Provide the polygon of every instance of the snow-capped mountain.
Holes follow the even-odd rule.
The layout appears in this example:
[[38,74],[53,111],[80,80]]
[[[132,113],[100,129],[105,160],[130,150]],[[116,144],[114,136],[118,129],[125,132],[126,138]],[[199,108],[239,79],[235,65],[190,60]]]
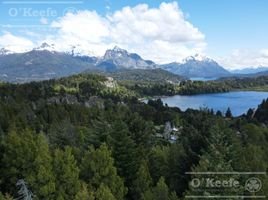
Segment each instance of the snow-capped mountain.
[[71,44],[70,49],[68,49],[65,53],[69,54],[73,56],[83,57],[87,56],[92,57],[97,57],[94,52],[91,51],[87,49],[87,50],[84,49],[80,46],[82,45],[72,45]]
[[196,54],[191,56],[190,56],[183,59],[181,63],[182,64],[186,64],[184,63],[190,62],[194,60],[194,61],[207,62],[213,62],[214,60],[204,55],[200,54]]
[[49,44],[45,42],[43,43],[39,46],[34,48],[33,50],[40,51],[45,51],[56,52],[56,49],[54,44]]
[[172,63],[161,65],[161,68],[176,74],[188,77],[220,77],[229,76],[230,72],[225,69],[212,59],[202,55],[196,54],[196,55],[185,58],[181,63],[174,62]]
[[62,48],[54,44],[49,44],[45,42],[40,45],[40,46],[33,48],[34,51],[48,51],[52,53],[56,53],[56,52],[70,55],[74,57],[83,57],[87,56],[91,57],[95,57],[93,52],[89,50],[85,50],[81,48],[81,45],[71,45],[66,48],[65,47],[63,51]]
[[110,71],[112,71],[118,69],[152,69],[157,67],[157,66],[154,62],[147,60],[142,59],[138,54],[134,53],[130,53],[125,50],[116,46],[112,49],[108,49],[105,54],[102,58],[101,57],[97,63],[97,65],[100,69],[104,69]]
[[0,56],[8,55],[11,54],[15,53],[5,48],[1,48],[0,51]]

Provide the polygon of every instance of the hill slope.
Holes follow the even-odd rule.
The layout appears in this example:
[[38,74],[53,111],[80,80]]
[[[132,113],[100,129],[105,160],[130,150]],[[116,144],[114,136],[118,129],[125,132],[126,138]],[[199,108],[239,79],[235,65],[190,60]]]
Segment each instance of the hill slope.
[[82,58],[74,57],[68,54],[44,50],[42,51],[33,50],[25,53],[18,53],[0,56],[0,79],[5,81],[18,82],[26,82],[36,80],[41,80],[60,77],[67,76],[73,74],[79,73],[88,69],[94,69],[95,67],[92,63],[88,61],[84,61]]
[[155,69],[143,69],[123,70],[118,70],[120,71],[101,73],[107,76],[113,77],[115,79],[121,81],[131,81],[150,82],[164,83],[167,82],[178,83],[183,80],[185,80],[185,78],[167,71],[159,68]]

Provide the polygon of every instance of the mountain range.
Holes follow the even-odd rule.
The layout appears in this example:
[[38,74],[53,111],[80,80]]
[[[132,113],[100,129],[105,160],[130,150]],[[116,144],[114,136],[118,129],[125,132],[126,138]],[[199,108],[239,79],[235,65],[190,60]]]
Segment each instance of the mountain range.
[[90,68],[94,69],[95,67],[93,63],[85,61],[81,58],[77,58],[65,53],[56,52],[52,52],[45,50],[40,51],[38,50],[34,50],[24,53],[18,53],[3,55],[0,56],[0,79],[4,81],[17,82],[22,82],[35,81],[66,76],[82,72]]
[[230,72],[226,70],[215,61],[207,57],[196,54],[195,56],[191,56],[184,59],[182,63],[175,62],[163,65],[160,67],[172,73],[191,78],[198,77],[203,77],[207,78],[212,77],[221,77],[230,76],[231,74]]
[[57,52],[54,45],[49,45],[44,43],[30,51],[23,53],[15,53],[3,48],[0,51],[0,80],[15,82],[24,82],[54,78],[66,76],[87,71],[93,72],[98,71],[106,71],[110,72],[125,69],[156,69],[157,65],[151,61],[142,59],[138,54],[133,53],[129,53],[125,50],[118,47],[106,51],[105,55],[101,57],[88,56],[75,52],[75,46],[68,52]]
[[234,74],[246,74],[244,75],[248,74],[252,74],[261,73],[267,71],[268,71],[268,67],[265,67],[261,66],[259,67],[250,67],[242,69],[233,70],[229,71]]
[[[110,73],[119,71],[123,72],[125,77],[128,77],[124,74],[130,73],[131,70],[155,70],[160,68],[164,70],[160,71],[158,70],[156,74],[162,73],[164,78],[165,70],[174,74],[188,78],[197,77],[222,77],[231,76],[232,74],[221,66],[215,61],[207,57],[198,55],[188,57],[180,63],[176,62],[161,65],[157,64],[150,60],[146,60],[137,54],[129,52],[116,46],[112,49],[108,49],[102,57],[93,56],[90,52],[81,52],[76,46],[72,46],[69,51],[63,52],[57,51],[55,45],[51,45],[44,43],[30,51],[22,53],[15,53],[4,48],[0,49],[0,81],[22,82],[35,81],[54,78],[62,77],[84,72],[106,72]],[[131,73],[135,77],[135,71]],[[146,72],[145,74],[149,76]]]

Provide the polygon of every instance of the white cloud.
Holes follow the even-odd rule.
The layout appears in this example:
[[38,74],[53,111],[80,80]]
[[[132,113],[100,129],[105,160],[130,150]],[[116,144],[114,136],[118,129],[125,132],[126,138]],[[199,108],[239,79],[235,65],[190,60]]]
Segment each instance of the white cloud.
[[268,49],[263,49],[259,51],[235,49],[235,50],[232,51],[230,55],[223,57],[218,57],[217,60],[221,65],[228,69],[240,69],[248,67],[255,67],[263,66],[267,67],[268,65]]
[[[133,8],[127,7],[124,8],[120,11],[115,12],[112,16],[109,16],[110,21],[114,24],[114,34],[119,34],[125,36],[125,40],[132,40],[136,38],[150,40],[159,40],[177,43],[193,42],[203,41],[204,35],[197,30],[193,25],[186,21],[182,12],[179,8],[177,2],[171,3],[162,3],[158,9],[150,9],[147,4],[142,4],[137,6]],[[136,36],[133,39],[133,35],[127,33],[132,33]]]
[[65,50],[70,49],[70,46],[77,45],[85,52],[86,51],[90,52],[93,51],[97,54],[103,53],[105,48],[104,39],[109,36],[109,25],[106,19],[97,14],[95,11],[90,11],[84,10],[86,11],[78,11],[76,14],[72,13],[68,13],[57,21],[53,21],[51,25],[54,29],[57,29],[57,33],[54,35],[49,35],[45,41],[49,43],[55,43],[61,50]]
[[268,49],[262,49],[260,52],[262,57],[268,58]]
[[94,11],[79,11],[75,14],[69,13],[52,23],[52,27],[57,29],[57,34],[46,37],[46,41],[60,44],[62,49],[64,49],[70,46],[79,44],[84,51],[93,51],[98,55],[102,55],[106,49],[117,45],[130,51],[135,52],[147,59],[151,59],[161,63],[181,60],[185,57],[197,53],[202,53],[206,47],[205,36],[199,30],[186,20],[184,15],[176,2],[171,3],[163,3],[157,8],[150,8],[145,4],[140,4],[134,7],[125,7],[113,13],[103,17]]
[[22,52],[26,50],[28,50],[34,47],[34,45],[32,41],[22,37],[16,36],[10,33],[7,32],[2,35],[0,35],[0,47],[4,47],[8,49],[9,50],[16,52]]

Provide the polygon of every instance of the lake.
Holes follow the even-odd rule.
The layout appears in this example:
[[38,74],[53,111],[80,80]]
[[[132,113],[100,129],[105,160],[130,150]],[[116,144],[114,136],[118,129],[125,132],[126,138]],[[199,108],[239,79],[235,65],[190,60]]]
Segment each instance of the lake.
[[262,101],[264,99],[268,98],[268,92],[244,91],[240,91],[236,92],[220,93],[208,94],[194,95],[188,96],[182,95],[178,95],[170,97],[163,97],[162,100],[163,102],[168,104],[171,107],[178,107],[184,111],[189,108],[196,109],[204,108],[206,107],[215,111],[220,110],[224,114],[229,106],[231,110],[233,115],[234,116],[238,116],[243,114],[247,112],[249,108],[256,108]]
[[208,78],[202,77],[191,77],[190,80],[195,81],[211,81],[219,79],[218,77],[206,77]]

